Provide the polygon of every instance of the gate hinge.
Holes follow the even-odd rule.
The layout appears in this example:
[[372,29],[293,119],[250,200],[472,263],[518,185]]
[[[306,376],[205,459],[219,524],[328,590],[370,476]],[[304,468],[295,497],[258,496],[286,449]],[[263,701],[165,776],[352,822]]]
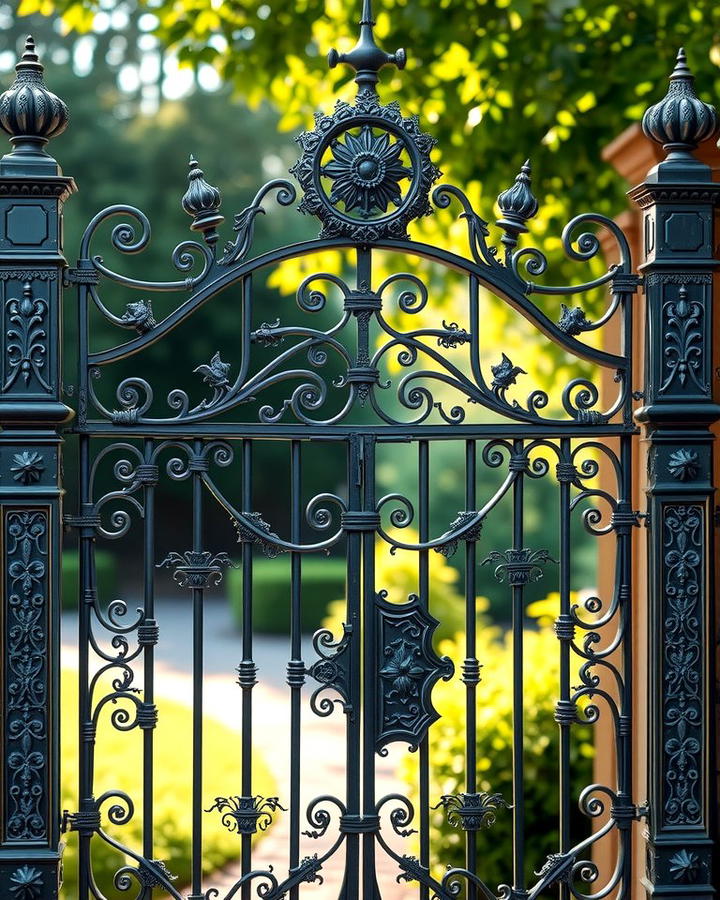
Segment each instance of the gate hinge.
[[647,820],[649,816],[650,810],[649,803],[647,800],[644,804],[635,806],[635,813],[634,818],[638,821],[643,820]]
[[72,832],[74,831],[80,834],[90,835],[98,831],[101,825],[100,811],[97,809],[93,809],[71,813],[67,809],[63,811],[61,823],[61,829],[62,833]]
[[651,524],[651,519],[649,509],[648,512],[642,513],[637,511],[637,518],[642,521],[645,528],[649,528]]
[[98,284],[100,279],[100,272],[93,267],[69,267],[64,270],[64,275],[63,279],[65,285],[78,284]]

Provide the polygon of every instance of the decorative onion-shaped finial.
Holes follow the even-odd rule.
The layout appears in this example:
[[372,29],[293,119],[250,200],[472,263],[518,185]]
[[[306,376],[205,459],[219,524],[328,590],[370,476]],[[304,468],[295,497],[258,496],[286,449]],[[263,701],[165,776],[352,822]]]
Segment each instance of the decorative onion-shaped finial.
[[0,97],[0,126],[9,136],[15,152],[20,152],[44,155],[43,147],[49,139],[64,131],[68,121],[68,109],[64,102],[46,87],[43,77],[44,67],[39,61],[32,36],[27,36],[23,56],[16,66],[16,77],[14,82]]
[[217,227],[224,221],[224,217],[219,211],[222,198],[219,189],[211,185],[205,180],[204,174],[192,154],[189,161],[188,188],[181,201],[184,211],[194,218],[190,226],[191,230],[202,232],[205,241],[210,245],[214,244],[218,239]]
[[526,160],[511,186],[497,197],[497,201],[502,217],[495,223],[506,232],[502,239],[509,252],[516,246],[519,234],[527,231],[527,221],[538,212],[538,202],[531,190],[531,169],[530,160]]
[[662,145],[668,153],[678,153],[683,156],[689,156],[699,143],[712,137],[718,131],[718,122],[715,108],[699,99],[694,89],[694,76],[688,66],[684,49],[680,47],[675,67],[669,78],[670,84],[665,98],[647,110],[642,119],[643,131],[649,138]]
[[379,70],[387,65],[394,65],[401,70],[405,68],[407,57],[404,49],[400,48],[393,54],[389,54],[376,44],[373,30],[375,23],[372,12],[371,0],[363,0],[363,8],[360,23],[360,35],[356,45],[348,54],[339,54],[334,48],[328,52],[328,65],[333,69],[340,63],[344,63],[352,67],[356,72],[355,80],[358,85],[358,94],[365,92],[375,93]]

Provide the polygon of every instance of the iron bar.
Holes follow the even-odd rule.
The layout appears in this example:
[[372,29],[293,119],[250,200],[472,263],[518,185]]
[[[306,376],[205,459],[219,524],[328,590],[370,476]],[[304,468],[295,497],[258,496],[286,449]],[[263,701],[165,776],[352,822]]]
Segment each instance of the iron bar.
[[[146,482],[144,486],[144,506],[143,529],[144,534],[143,581],[143,608],[145,625],[154,624],[155,550],[155,482]],[[154,859],[153,813],[154,807],[154,757],[153,753],[154,737],[154,727],[145,727],[143,731],[143,855],[148,859]],[[149,642],[144,645],[143,658],[144,677],[143,682],[144,703],[154,709],[155,699],[154,643]],[[148,465],[153,458],[154,442],[146,438],[144,442],[144,457]]]
[[[430,864],[430,754],[429,737],[427,733],[419,743],[418,758],[418,783],[420,812],[419,816],[420,832],[420,864],[428,869]],[[420,440],[417,445],[418,459],[418,525],[420,542],[427,541],[429,536],[430,464],[430,449],[428,440]],[[429,557],[427,550],[419,550],[418,555],[418,596],[423,607],[429,610],[430,600]],[[420,900],[427,900],[429,893],[428,886],[421,882],[419,892]]]
[[[560,854],[566,854],[571,846],[570,816],[571,800],[571,730],[572,724],[571,711],[570,661],[571,651],[569,641],[561,639],[559,643],[560,663],[559,671],[560,683],[560,703],[565,715],[558,715],[559,741],[559,820]],[[571,581],[570,482],[567,478],[559,478],[559,577],[560,615],[563,620],[569,621],[571,616]],[[571,445],[568,437],[560,440],[560,460],[571,459]],[[570,900],[569,884],[560,883],[559,888],[560,900]]]
[[[193,629],[192,635],[193,681],[192,766],[192,869],[191,892],[188,900],[203,900],[202,881],[203,852],[202,847],[202,822],[204,810],[203,797],[203,698],[204,612],[204,588],[192,587]],[[192,471],[192,542],[194,552],[201,553],[203,549],[203,485],[200,471]],[[202,456],[202,442],[196,438],[192,447],[196,456]]]
[[[466,793],[473,794],[477,793],[477,686],[479,678],[477,652],[477,605],[476,572],[477,557],[475,541],[466,541],[465,546],[465,646],[466,657],[463,672],[466,689],[465,761]],[[465,445],[465,509],[471,511],[477,509],[477,462],[476,443],[469,439]],[[478,868],[477,843],[477,829],[467,829],[466,834],[466,866],[471,873],[476,873]],[[475,885],[470,883],[468,887],[468,900],[477,900],[477,891]]]
[[[301,777],[302,767],[301,710],[303,676],[291,677],[289,672],[291,710],[290,751],[290,829],[289,862],[291,870],[299,864],[300,854]],[[301,632],[302,622],[302,555],[291,551],[291,628],[290,651],[292,668],[296,672],[304,671],[305,667],[302,658]],[[301,445],[299,441],[294,441],[290,444],[291,492],[291,538],[296,544],[301,541],[302,493]],[[297,900],[299,889],[297,885],[290,890],[291,900]]]
[[[525,863],[525,783],[524,760],[524,626],[525,618],[523,585],[514,584],[511,588],[512,601],[513,667],[513,744],[512,757],[513,779],[513,887],[519,896],[524,896],[526,882]],[[512,512],[513,550],[523,549],[524,534],[523,521],[524,477],[522,472],[512,485]],[[513,451],[516,456],[522,454],[524,444],[521,440],[514,440]]]
[[[241,699],[241,774],[242,796],[248,798],[254,796],[253,787],[252,755],[253,737],[253,689],[255,682],[255,664],[253,658],[253,543],[245,540],[242,544],[242,656],[240,682],[242,694]],[[241,486],[243,511],[251,513],[253,505],[253,442],[246,439],[241,442],[242,468]],[[252,871],[252,834],[243,832],[241,836],[241,871],[244,876]],[[251,895],[251,887],[249,883],[242,886],[242,899],[248,900]]]

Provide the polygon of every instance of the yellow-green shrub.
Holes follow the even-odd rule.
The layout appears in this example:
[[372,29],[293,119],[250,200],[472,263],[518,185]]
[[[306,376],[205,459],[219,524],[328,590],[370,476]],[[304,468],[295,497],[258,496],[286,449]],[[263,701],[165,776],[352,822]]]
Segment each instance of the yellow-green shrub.
[[[524,632],[524,678],[525,840],[528,878],[558,846],[558,726],[554,720],[554,707],[559,693],[559,643],[551,628],[543,626]],[[512,682],[512,634],[486,624],[478,629],[477,656],[483,666],[477,692],[477,790],[500,794],[512,804]],[[433,701],[442,716],[430,732],[430,798],[435,804],[441,796],[465,791],[465,691],[456,676],[450,683],[439,682],[433,690]],[[496,824],[477,833],[479,875],[490,887],[512,879],[512,812],[506,808],[498,810]],[[588,820],[579,813],[576,802],[581,789],[592,781],[593,742],[591,726],[573,725],[571,743],[573,834],[576,839],[589,833]],[[448,865],[464,865],[465,832],[449,825],[442,807],[431,814],[431,845],[439,876]],[[441,641],[438,650],[455,661],[457,674],[465,654],[464,636]],[[410,755],[403,760],[402,773],[417,808],[417,759]],[[537,604],[539,613],[554,605],[557,614],[556,594]]]
[[[192,712],[189,706],[160,697],[157,701],[159,719],[155,734],[155,830],[154,858],[163,860],[176,877],[178,889],[190,881]],[[119,732],[109,722],[111,711],[117,708],[111,705],[101,714],[96,744],[95,797],[111,789],[128,793],[135,804],[135,815],[125,826],[107,824],[107,805],[104,809],[103,827],[111,836],[135,851],[142,849],[142,734],[137,728],[130,732]],[[240,736],[213,718],[205,717],[203,728],[206,749],[203,788],[203,809],[209,808],[216,797],[240,792]],[[77,810],[77,671],[65,668],[62,674],[62,795],[64,808]],[[203,870],[207,875],[239,856],[240,838],[223,827],[218,812],[203,815]],[[93,869],[97,883],[108,900],[118,900],[128,895],[115,890],[112,883],[113,874],[124,864],[136,865],[132,859],[123,857],[98,837],[92,839]],[[69,833],[64,856],[64,897],[71,900],[79,895],[77,880],[77,835]],[[255,752],[253,764],[254,791],[267,797],[276,794],[273,779],[263,760]]]

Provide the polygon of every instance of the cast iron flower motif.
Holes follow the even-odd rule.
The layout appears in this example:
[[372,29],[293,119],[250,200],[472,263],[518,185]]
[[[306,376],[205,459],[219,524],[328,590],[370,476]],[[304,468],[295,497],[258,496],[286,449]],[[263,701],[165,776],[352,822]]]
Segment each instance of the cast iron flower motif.
[[700,860],[696,853],[684,849],[677,852],[670,860],[670,870],[675,881],[693,881],[698,873]]
[[681,448],[670,454],[668,461],[668,469],[671,475],[675,478],[682,481],[691,480],[695,478],[699,471],[699,460],[697,452],[685,448]]
[[13,464],[10,469],[13,474],[13,479],[25,485],[39,481],[45,468],[42,455],[40,453],[32,451],[23,451],[13,456]]
[[38,869],[27,865],[19,867],[9,878],[11,883],[10,892],[16,900],[35,900],[35,898],[39,898],[42,885],[42,874]]
[[371,126],[363,125],[358,136],[346,131],[343,139],[332,141],[331,148],[333,159],[321,168],[322,173],[332,179],[334,183],[330,196],[331,203],[343,202],[346,212],[359,209],[361,217],[367,218],[376,210],[386,213],[391,203],[398,207],[402,201],[400,182],[412,176],[412,170],[402,164],[400,157],[404,147],[399,141],[391,142],[390,133],[384,132],[376,136]]
[[396,692],[402,701],[416,694],[416,686],[415,681],[425,675],[425,671],[422,667],[417,665],[416,658],[417,648],[402,639],[391,641],[391,645],[384,650],[387,658],[387,663],[380,671],[381,676],[392,681],[392,691]]

